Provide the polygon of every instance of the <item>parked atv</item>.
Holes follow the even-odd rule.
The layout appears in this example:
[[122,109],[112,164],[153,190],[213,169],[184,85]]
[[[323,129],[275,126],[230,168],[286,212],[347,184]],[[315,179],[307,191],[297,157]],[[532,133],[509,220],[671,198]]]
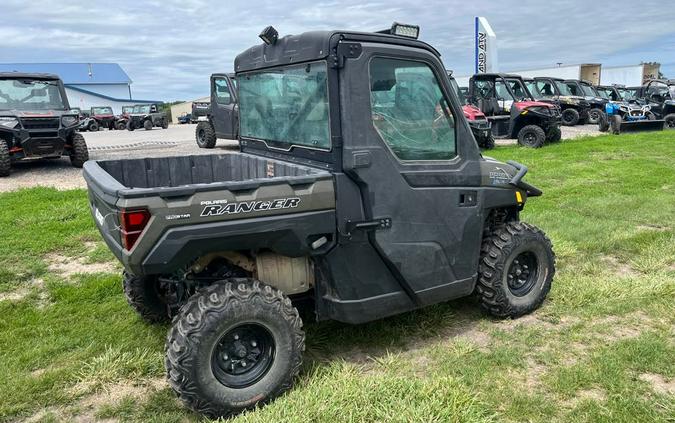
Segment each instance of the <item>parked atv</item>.
[[675,129],[675,80],[651,80],[646,83],[643,89],[645,99],[650,106],[652,112],[659,118],[664,119],[666,128],[671,129]]
[[196,123],[207,118],[210,112],[210,102],[193,102],[191,112],[191,123]]
[[74,167],[81,167],[88,158],[88,151],[86,143],[82,135],[76,131],[79,121],[78,113],[70,108],[63,84],[57,75],[48,74],[8,72],[0,74],[0,177],[10,176],[12,162],[27,159],[69,157]]
[[191,114],[189,113],[183,113],[181,116],[177,117],[177,123],[180,124],[188,124],[192,123]]
[[106,128],[110,130],[115,129],[116,118],[111,107],[107,106],[101,106],[97,107],[92,107],[90,110],[90,114],[91,118],[93,118],[97,125],[96,129],[89,128],[90,131],[101,130],[99,129]]
[[491,123],[492,134],[496,138],[517,138],[519,145],[535,148],[541,147],[547,142],[555,142],[561,140],[560,123],[560,109],[555,105],[545,102],[535,101],[525,86],[521,77],[516,75],[496,74],[477,74],[471,77],[469,87],[470,101],[480,109]]
[[234,81],[234,74],[228,74],[218,73],[211,75],[210,79],[211,93],[211,100],[209,110],[205,120],[200,120],[196,128],[196,139],[197,145],[201,148],[214,148],[218,139],[237,139],[239,127],[238,99],[238,95]]
[[475,139],[479,147],[485,149],[490,149],[494,148],[495,144],[491,129],[491,124],[483,113],[475,106],[469,103],[464,93],[460,88],[452,75],[452,71],[448,71],[449,82],[451,86],[455,91],[462,105],[463,114],[469,124]]
[[600,96],[593,85],[587,81],[573,80],[565,80],[564,82],[568,87],[572,95],[585,98],[590,103],[590,109],[588,113],[588,117],[585,122],[586,123],[595,125],[599,123],[601,117],[604,113],[605,107],[608,101]]
[[160,127],[164,129],[168,129],[168,118],[165,112],[159,111],[159,104],[143,104],[141,105],[135,105],[130,114],[125,128],[130,131],[137,129],[143,128],[146,130],[150,130],[154,127]]
[[[318,31],[280,38],[272,26],[261,32],[262,43],[238,55],[234,64],[238,83],[241,153],[91,161],[84,166],[93,219],[109,248],[125,267],[124,290],[130,304],[148,321],[172,321],[165,346],[168,383],[186,406],[212,417],[227,416],[268,403],[292,387],[301,365],[306,338],[297,305],[309,304],[316,319],[358,324],[474,294],[486,311],[500,318],[519,317],[540,307],[550,290],[555,270],[555,258],[550,241],[540,229],[519,219],[528,199],[542,192],[524,181],[527,166],[482,157],[468,126],[461,123],[462,107],[450,86],[438,50],[417,39],[418,27],[395,25],[383,32]],[[525,115],[555,110],[550,104],[529,103],[512,107]]]
[[129,116],[133,111],[134,106],[122,106],[122,113],[116,117],[115,124],[115,129],[120,130],[124,130],[127,128],[127,124],[129,120]]
[[557,106],[561,109],[561,123],[566,126],[574,126],[587,121],[590,108],[590,103],[582,97],[572,95],[568,87],[564,82],[563,79],[546,77],[537,77],[535,78],[524,78],[525,84],[530,92],[537,101],[548,102]]
[[598,123],[600,132],[606,132],[610,130],[612,133],[617,135],[623,132],[633,132],[644,131],[663,130],[664,124],[664,120],[657,120],[655,115],[651,110],[651,106],[634,101],[624,101],[621,94],[616,86],[598,86],[597,91],[602,97],[608,100],[605,113],[606,117],[602,116]]

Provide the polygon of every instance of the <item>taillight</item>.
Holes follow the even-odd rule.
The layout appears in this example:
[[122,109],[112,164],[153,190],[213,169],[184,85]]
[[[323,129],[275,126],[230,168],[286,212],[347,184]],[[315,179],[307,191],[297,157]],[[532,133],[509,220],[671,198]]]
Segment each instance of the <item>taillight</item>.
[[122,210],[121,215],[121,230],[123,247],[127,250],[131,250],[137,241],[150,219],[151,215],[147,209],[137,209],[135,210]]

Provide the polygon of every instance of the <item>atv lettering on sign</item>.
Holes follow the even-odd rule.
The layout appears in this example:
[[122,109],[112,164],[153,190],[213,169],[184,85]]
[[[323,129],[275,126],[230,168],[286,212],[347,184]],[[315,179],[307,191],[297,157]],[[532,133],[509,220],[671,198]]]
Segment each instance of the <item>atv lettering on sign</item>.
[[487,51],[486,53],[487,47],[486,34],[483,32],[479,32],[478,35],[478,73],[486,73],[487,69],[486,68],[486,59]]
[[294,208],[298,206],[300,202],[300,198],[286,198],[282,199],[277,199],[269,201],[254,201],[234,203],[229,203],[225,200],[222,200],[224,204],[217,204],[207,205],[202,211],[200,217],[214,216],[218,216],[226,214],[230,214],[247,213],[257,211],[263,211],[283,209]]

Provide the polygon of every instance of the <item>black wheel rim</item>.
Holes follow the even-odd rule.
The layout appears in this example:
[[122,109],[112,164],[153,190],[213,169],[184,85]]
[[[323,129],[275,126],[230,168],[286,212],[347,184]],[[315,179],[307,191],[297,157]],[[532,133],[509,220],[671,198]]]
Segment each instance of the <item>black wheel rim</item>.
[[527,251],[516,256],[509,267],[507,274],[507,281],[510,292],[514,295],[520,297],[527,295],[532,289],[536,283],[538,275],[538,260],[536,255],[533,252]]
[[228,387],[238,389],[244,388],[252,385],[261,379],[269,370],[274,360],[275,348],[274,338],[266,328],[256,323],[246,323],[232,328],[221,337],[212,352],[211,363],[213,374],[219,382]]
[[535,133],[533,132],[526,132],[528,133],[524,134],[523,140],[526,145],[532,145],[536,144],[537,137]]
[[666,120],[666,126],[669,128],[675,128],[675,118],[671,118],[671,119]]
[[597,112],[591,112],[590,115],[590,119],[594,121],[597,121],[599,118],[599,113]]
[[205,135],[205,131],[202,129],[201,128],[198,132],[198,140],[200,144],[203,144],[204,142]]

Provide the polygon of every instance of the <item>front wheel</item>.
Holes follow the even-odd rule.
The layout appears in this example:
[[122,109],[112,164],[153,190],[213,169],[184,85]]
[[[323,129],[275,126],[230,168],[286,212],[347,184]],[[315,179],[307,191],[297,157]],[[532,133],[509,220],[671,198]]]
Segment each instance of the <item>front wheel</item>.
[[305,346],[301,320],[297,310],[282,292],[253,279],[237,278],[226,280],[203,289],[189,299],[176,317],[167,337],[165,362],[169,384],[183,402],[193,410],[211,417],[227,416],[266,403],[292,387],[293,380],[299,371]]
[[99,130],[99,126],[97,122],[93,121],[88,125],[88,130],[91,132],[96,132]]
[[623,121],[622,117],[619,115],[612,115],[609,120],[609,124],[611,133],[615,135],[619,135],[620,134],[620,130],[621,124]]
[[483,240],[479,269],[479,277],[476,289],[482,307],[494,316],[502,318],[522,316],[535,310],[541,305],[550,290],[555,270],[555,256],[550,241],[543,232],[534,226],[523,222],[510,222],[505,225],[497,228],[486,235]]
[[599,121],[598,122],[598,128],[600,132],[607,132],[609,129],[609,119],[607,115],[603,114],[602,114]]
[[217,139],[215,131],[213,127],[209,121],[203,121],[198,123],[196,130],[196,142],[200,148],[205,148],[209,149],[215,147]]
[[153,128],[153,124],[152,120],[148,119],[143,122],[143,126],[145,130],[152,130]]
[[118,122],[116,126],[117,131],[118,130],[122,130],[126,129],[126,123],[124,122]]
[[543,146],[545,142],[546,137],[543,129],[536,125],[527,125],[521,129],[518,133],[518,142],[520,145],[532,148],[538,148]]
[[560,142],[562,137],[561,128],[556,125],[549,128],[546,139],[549,142]]
[[129,131],[134,131],[136,129],[134,124],[133,121],[129,120],[126,124],[126,129]]
[[595,108],[593,108],[589,110],[589,112],[587,122],[589,124],[594,124],[592,125],[598,124],[600,117],[603,113],[601,109]]
[[11,169],[11,159],[8,146],[4,140],[0,139],[0,177],[6,177],[10,175]]
[[580,116],[578,111],[572,108],[568,108],[562,111],[561,118],[563,125],[568,126],[574,126],[578,124],[580,119]]
[[161,124],[162,129],[168,129],[169,125],[169,123],[167,119],[163,119],[162,122],[162,126]]
[[71,142],[72,148],[70,155],[71,165],[74,167],[81,168],[85,162],[89,159],[88,148],[86,144],[85,140],[82,134],[74,132],[72,136]]
[[664,125],[666,129],[675,129],[675,113],[671,113],[671,114],[666,115],[664,119],[665,123],[665,125]]

